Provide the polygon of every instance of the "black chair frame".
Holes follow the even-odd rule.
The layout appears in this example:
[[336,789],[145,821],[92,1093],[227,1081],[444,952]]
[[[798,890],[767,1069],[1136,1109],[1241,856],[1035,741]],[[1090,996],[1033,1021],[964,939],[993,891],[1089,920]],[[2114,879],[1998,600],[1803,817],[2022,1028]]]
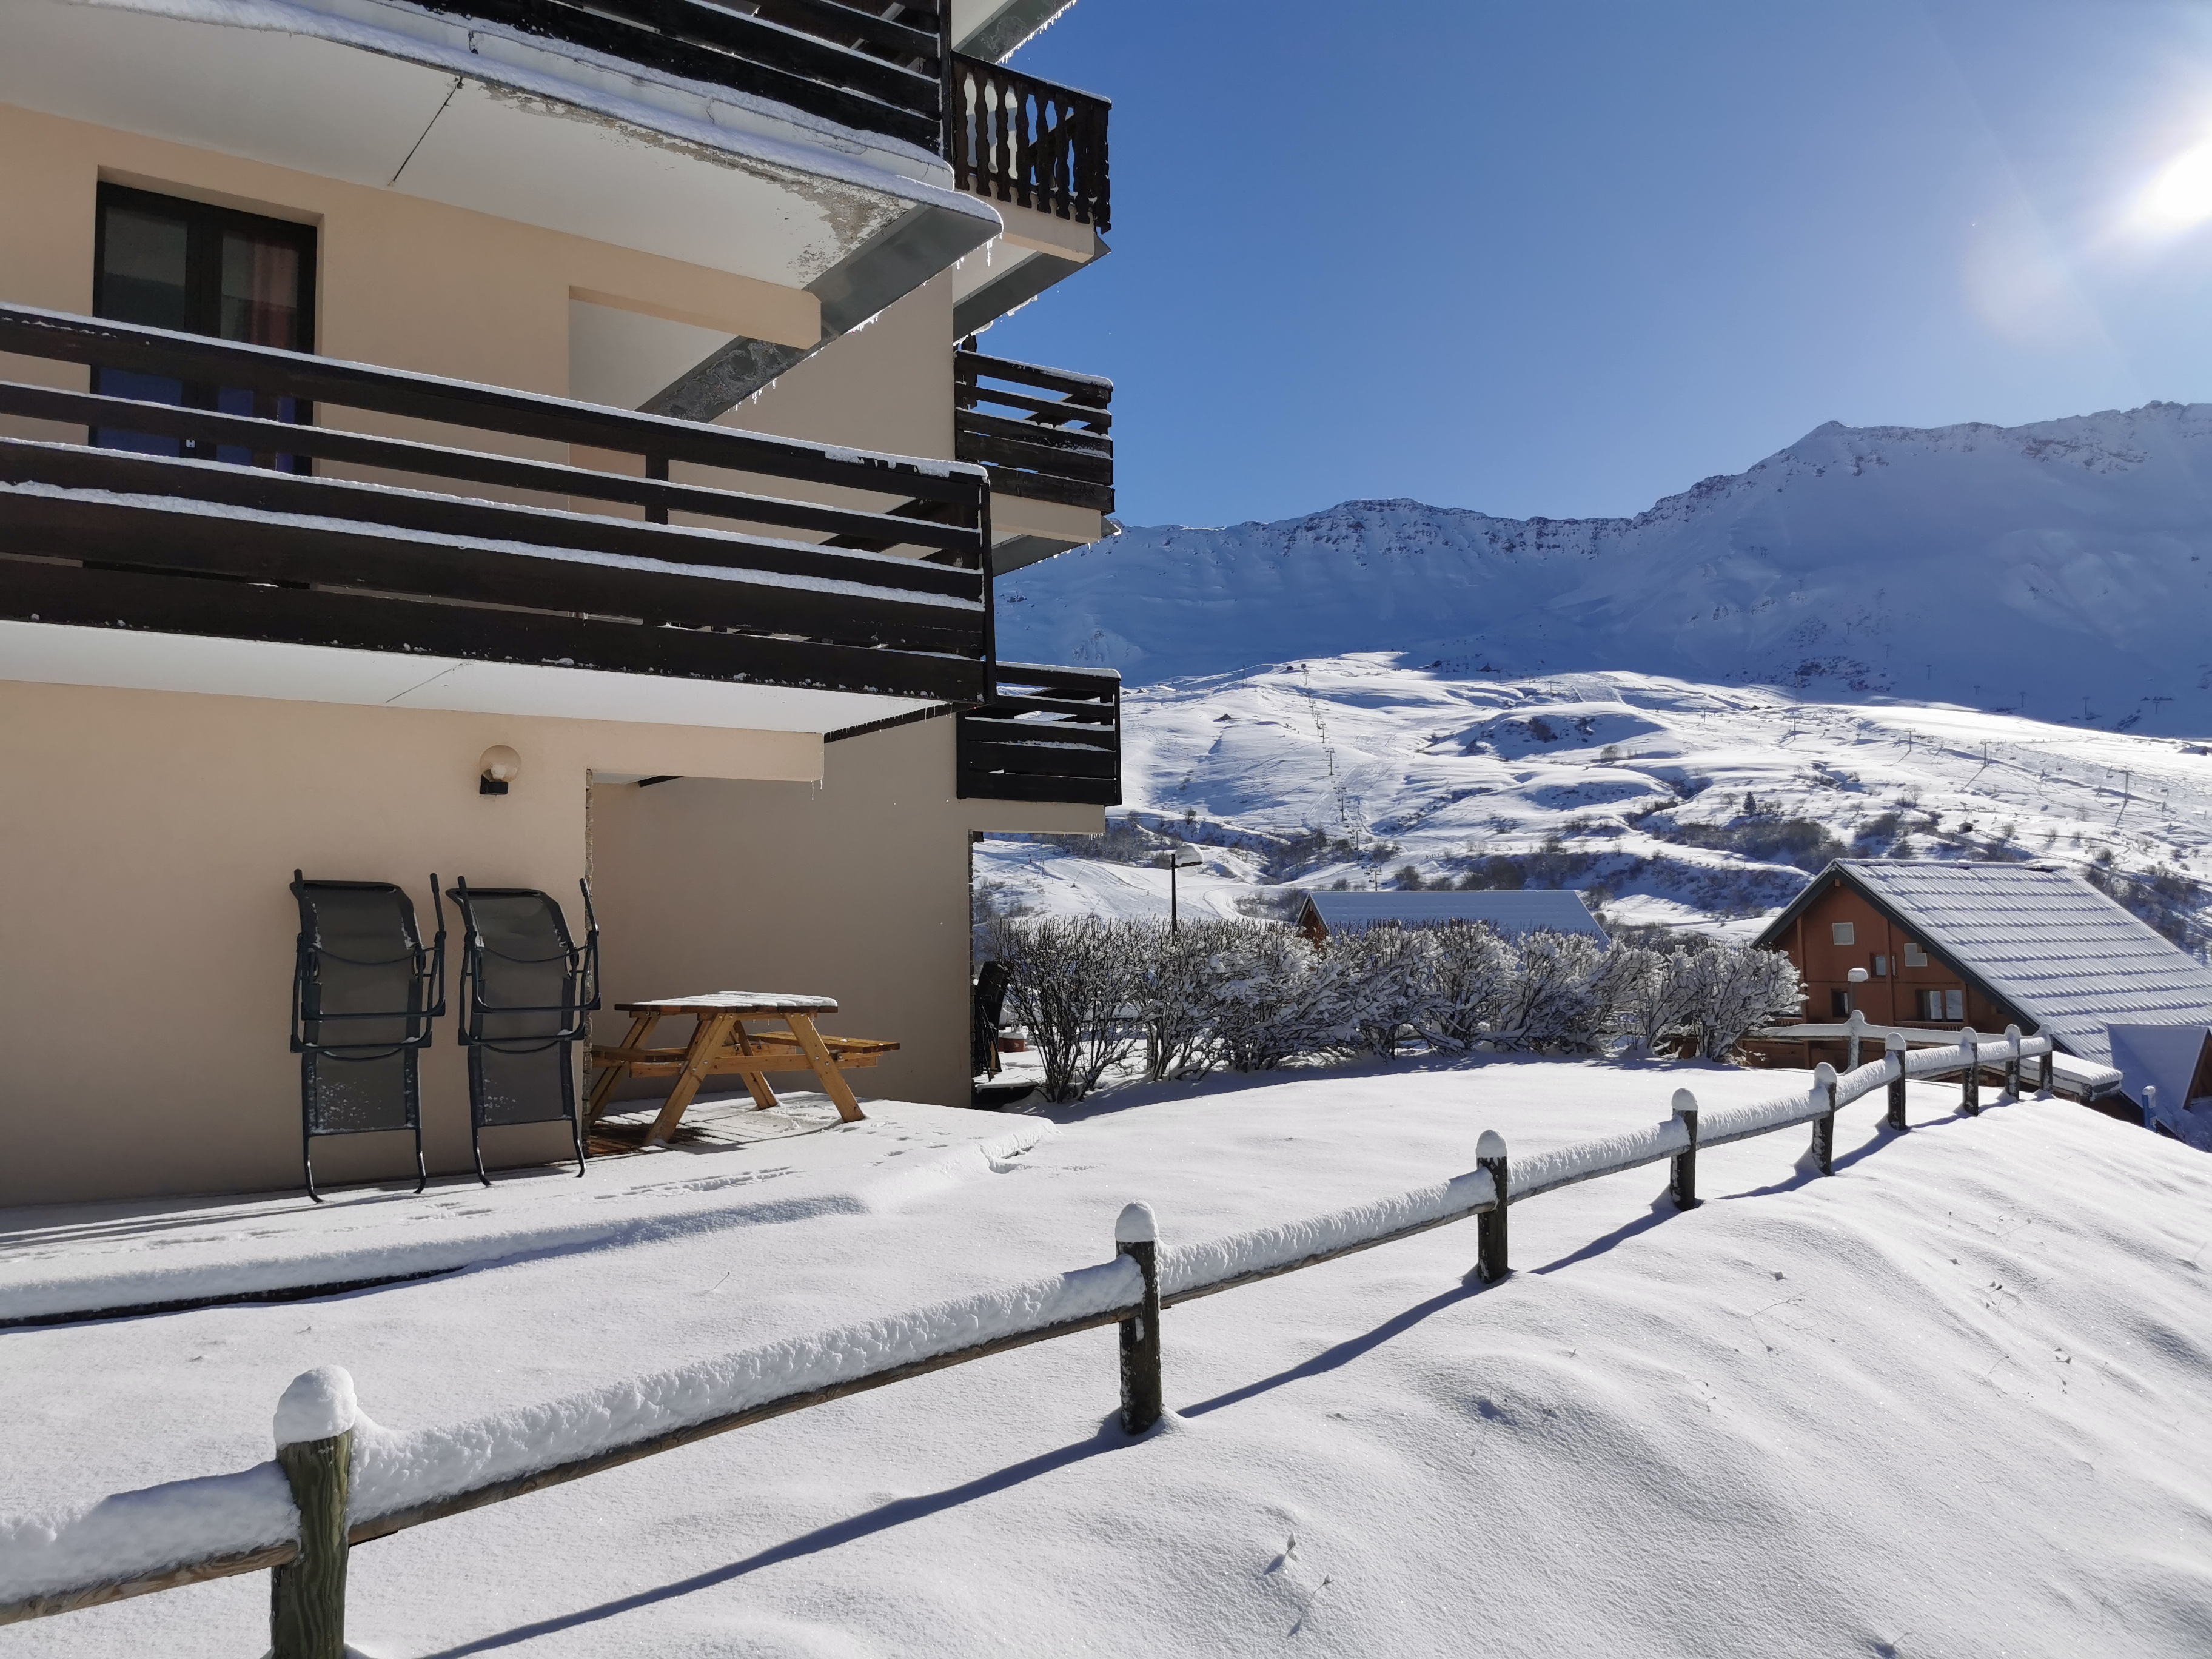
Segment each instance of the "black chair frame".
[[[572,943],[557,904],[539,890],[471,888],[463,878],[447,895],[455,899],[464,926],[459,1040],[470,1054],[471,1144],[477,1176],[484,1186],[492,1185],[482,1158],[481,1133],[484,1122],[485,1080],[482,1057],[488,1053],[518,1054],[558,1048],[562,1091],[574,1139],[580,1178],[586,1173],[586,1150],[580,1100],[574,1073],[574,1045],[587,1036],[587,1016],[600,1008],[599,930],[587,882],[580,880],[586,923],[586,940],[580,948]],[[504,956],[488,945],[476,919],[475,902],[481,899],[534,897],[545,900],[562,942],[559,954],[541,958],[502,958],[520,962],[562,963],[563,996],[557,1004],[496,1004],[483,994],[486,958]],[[522,1036],[492,1036],[484,1030],[487,1016],[548,1015],[556,1030]]]
[[[296,868],[291,887],[301,914],[290,1014],[290,1051],[301,1055],[301,1149],[304,1183],[313,1202],[322,1203],[312,1166],[312,1141],[319,1134],[391,1132],[391,1126],[373,1129],[318,1129],[313,1126],[318,1060],[345,1064],[404,1056],[404,1125],[413,1134],[418,1195],[427,1186],[427,1170],[422,1150],[417,1056],[433,1040],[432,1021],[445,1015],[446,929],[435,872],[429,878],[438,925],[432,946],[423,949],[410,898],[393,883],[307,880]],[[322,945],[311,909],[312,895],[318,890],[387,893],[396,896],[410,948],[393,957],[366,960],[342,957]],[[359,967],[409,966],[409,1006],[404,1009],[326,1013],[319,1006],[320,967],[327,960]],[[352,1043],[329,1041],[328,1027],[344,1021],[403,1021],[403,1034],[398,1039]]]

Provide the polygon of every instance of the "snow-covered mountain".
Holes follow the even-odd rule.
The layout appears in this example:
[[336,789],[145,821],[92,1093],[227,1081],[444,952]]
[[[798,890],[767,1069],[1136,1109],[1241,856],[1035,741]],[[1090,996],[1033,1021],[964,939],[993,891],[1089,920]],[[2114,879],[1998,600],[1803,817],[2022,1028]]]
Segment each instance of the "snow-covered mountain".
[[1776,686],[1822,699],[1947,702],[2103,729],[2198,736],[2212,727],[2212,404],[2158,404],[2007,428],[1976,424],[1929,429],[1826,426],[1741,475],[1711,478],[1632,519],[1515,520],[1407,501],[1358,501],[1277,524],[1139,529],[1000,579],[1000,646],[1007,659],[1111,665],[1133,685],[1354,652],[1395,651],[1449,673],[1522,678],[1579,671],[1628,671],[1710,684]]
[[[1601,896],[1613,919],[1748,934],[1832,855],[2051,859],[2083,871],[2156,922],[2201,945],[2212,915],[2212,754],[2204,744],[2136,733],[2116,734],[1952,706],[1820,701],[1766,688],[1712,686],[1625,671],[1510,680],[1424,667],[1419,659],[1375,653],[1285,664],[1139,688],[1125,694],[1127,815],[1206,845],[1208,869],[1182,878],[1184,904],[1225,915],[1285,886],[1397,884],[1408,864],[1419,880],[1575,887]],[[1163,914],[1167,874],[1127,860],[1146,854],[1127,836],[1102,848],[993,839],[978,848],[977,878],[999,901],[1059,913]]]

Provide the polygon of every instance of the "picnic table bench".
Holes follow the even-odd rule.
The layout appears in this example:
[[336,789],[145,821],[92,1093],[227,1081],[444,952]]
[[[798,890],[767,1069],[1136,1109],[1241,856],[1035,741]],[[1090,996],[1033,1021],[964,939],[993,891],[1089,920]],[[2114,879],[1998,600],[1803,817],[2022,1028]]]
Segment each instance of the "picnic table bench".
[[[595,1124],[606,1109],[616,1085],[626,1076],[676,1079],[647,1137],[647,1145],[665,1145],[705,1079],[711,1075],[742,1075],[757,1109],[770,1109],[780,1104],[766,1078],[772,1072],[813,1072],[845,1121],[860,1121],[865,1115],[843,1074],[845,1070],[873,1066],[882,1054],[897,1050],[896,1042],[824,1036],[815,1026],[816,1015],[837,1013],[839,1004],[824,997],[755,992],[723,992],[617,1005],[617,1011],[632,1015],[632,1025],[621,1045],[593,1045],[590,1064],[605,1069],[592,1085],[588,1119]],[[659,1020],[681,1014],[696,1020],[690,1040],[681,1048],[647,1048],[647,1042]],[[781,1021],[784,1031],[748,1031],[746,1021]]]

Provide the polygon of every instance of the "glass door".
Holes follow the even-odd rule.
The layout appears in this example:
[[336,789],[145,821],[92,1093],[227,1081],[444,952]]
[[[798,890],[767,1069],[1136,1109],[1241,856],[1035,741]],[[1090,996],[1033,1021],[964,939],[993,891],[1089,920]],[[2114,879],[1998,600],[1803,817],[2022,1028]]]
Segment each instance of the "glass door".
[[[314,230],[310,227],[116,185],[100,186],[94,311],[116,320],[299,351],[312,349]],[[301,424],[312,420],[312,407],[301,399],[133,371],[101,368],[94,371],[94,389],[100,393]],[[308,459],[270,448],[210,444],[106,428],[93,434],[94,443],[149,453],[188,457],[307,473]]]

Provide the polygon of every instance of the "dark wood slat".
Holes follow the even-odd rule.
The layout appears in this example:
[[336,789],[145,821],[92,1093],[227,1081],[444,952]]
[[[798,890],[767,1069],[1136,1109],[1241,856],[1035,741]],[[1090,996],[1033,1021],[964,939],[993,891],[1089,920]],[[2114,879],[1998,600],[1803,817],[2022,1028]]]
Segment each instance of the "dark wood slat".
[[984,773],[960,773],[957,798],[1018,801],[1052,802],[1110,806],[1119,805],[1121,798],[1118,781],[1039,778]]
[[969,740],[1016,744],[1030,742],[1042,742],[1103,750],[1119,749],[1118,730],[1070,724],[1008,720],[991,718],[991,712],[998,706],[994,701],[988,708],[963,715],[962,732]]
[[1118,718],[1118,711],[1114,702],[1047,697],[1008,696],[1002,690],[991,702],[992,713],[1008,714],[1032,713],[1043,713],[1073,717],[1057,723],[1109,728]]
[[957,390],[956,410],[975,410],[986,403],[1031,411],[1030,415],[1021,416],[997,416],[1001,419],[1019,419],[1039,425],[1061,426],[1079,422],[1102,436],[1110,431],[1113,417],[1109,410],[1077,404],[1068,401],[989,388],[978,389],[968,382]]
[[960,188],[1094,226],[1102,232],[1111,228],[1109,160],[1105,140],[1110,103],[1092,94],[1063,88],[983,60],[955,52],[947,64],[945,143]]
[[960,746],[960,764],[975,770],[1023,775],[1092,778],[1112,778],[1119,775],[1119,754],[1107,750],[969,741]]
[[1114,477],[1111,455],[1099,455],[967,429],[964,424],[956,429],[956,452],[961,459],[983,464],[988,469],[1007,468],[1041,472],[1054,477],[1110,486]]
[[986,470],[994,489],[1002,494],[1110,513],[1115,510],[1115,495],[1111,487],[1089,482],[1056,477],[1042,473],[989,465]]
[[1030,364],[970,350],[956,352],[956,368],[963,373],[982,375],[1065,393],[1073,400],[1103,407],[1109,405],[1115,386],[1110,380]]
[[835,458],[814,446],[692,422],[595,406],[472,382],[447,380],[280,349],[0,304],[0,352],[167,375],[193,382],[234,386],[405,417],[769,477],[954,503],[975,511],[981,496],[977,479],[957,471],[947,475],[900,457]]
[[[878,132],[933,149],[942,131],[941,84],[936,76],[920,76],[878,59],[735,14],[721,14],[714,28],[748,40],[744,50],[708,45],[675,34],[555,0],[418,0],[428,9],[458,16],[477,18],[696,81],[768,99],[860,131]],[[916,82],[913,88],[878,79],[884,73]],[[691,8],[694,21],[707,9]]]
[[862,541],[876,550],[902,544],[975,553],[980,538],[973,529],[902,515],[872,514],[574,467],[201,410],[0,381],[0,412],[78,424],[89,428],[195,440],[261,453],[289,453],[406,473],[718,517],[733,521],[842,532],[826,546],[851,547]]
[[964,599],[981,598],[981,573],[929,562],[750,538],[727,532],[691,529],[412,492],[386,486],[0,437],[0,482],[42,483],[81,491],[124,491],[424,532],[564,550],[851,583],[872,588]]
[[1067,455],[1093,457],[1107,464],[1109,469],[1113,453],[1112,439],[1101,434],[1071,430],[969,409],[956,413],[956,431],[980,437],[997,438]]
[[971,658],[891,651],[457,605],[21,561],[9,561],[0,578],[0,615],[11,619],[215,638],[258,640],[388,653],[544,665],[706,681],[749,683],[950,701],[980,699],[987,665]]
[[931,59],[933,78],[936,74],[935,61],[939,52],[939,19],[935,10],[907,6],[898,18],[890,18],[854,5],[837,3],[837,0],[758,0],[757,15],[765,20],[842,43],[865,43],[902,56]]
[[983,653],[981,612],[898,602],[894,596],[867,597],[547,557],[314,523],[276,522],[103,500],[0,491],[0,552],[227,579],[232,592],[250,582],[369,590],[424,600],[421,611],[461,605],[619,617],[661,627],[741,629],[906,651]]

